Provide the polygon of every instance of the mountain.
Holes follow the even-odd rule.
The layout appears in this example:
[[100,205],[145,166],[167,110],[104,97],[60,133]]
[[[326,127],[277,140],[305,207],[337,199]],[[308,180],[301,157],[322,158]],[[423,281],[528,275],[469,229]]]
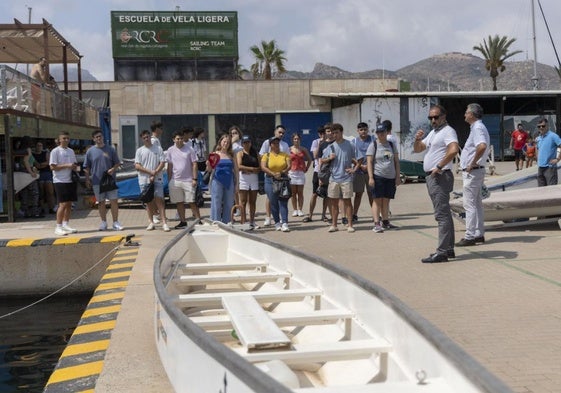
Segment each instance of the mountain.
[[[411,82],[411,91],[481,91],[492,90],[492,81],[485,67],[485,60],[474,55],[455,52],[432,56],[428,58],[394,71],[376,69],[362,72],[351,72],[317,62],[311,73],[289,71],[280,77],[284,79],[341,79],[364,78],[400,78]],[[532,90],[533,61],[505,62],[506,70],[498,75],[497,84],[499,90]],[[537,70],[540,90],[554,90],[561,89],[561,79],[554,68],[545,64],[537,63]]]
[[[55,64],[57,65],[50,65],[49,70],[50,74],[54,77],[55,81],[60,82],[64,81],[64,76],[63,69],[62,65]],[[73,64],[68,66],[68,81],[78,81],[77,74],[77,66]],[[98,81],[87,69],[82,69],[82,82]]]
[[[360,72],[351,72],[332,66],[320,63],[316,63],[312,72],[288,71],[276,78],[281,79],[348,79],[359,78],[364,79],[399,78],[411,82],[411,91],[483,91],[492,90],[492,82],[488,72],[485,68],[485,60],[474,55],[456,52],[451,52],[432,56],[394,71],[377,69]],[[523,61],[505,62],[506,70],[498,75],[497,82],[498,90],[532,90],[533,61],[527,60]],[[561,89],[561,80],[554,67],[538,63],[537,68],[540,90],[556,90]],[[63,70],[61,65],[52,65],[49,70],[57,82],[63,81]],[[68,81],[77,81],[77,68],[74,64],[68,67]],[[82,69],[82,81],[98,81],[88,70]],[[248,72],[245,79],[253,79]]]

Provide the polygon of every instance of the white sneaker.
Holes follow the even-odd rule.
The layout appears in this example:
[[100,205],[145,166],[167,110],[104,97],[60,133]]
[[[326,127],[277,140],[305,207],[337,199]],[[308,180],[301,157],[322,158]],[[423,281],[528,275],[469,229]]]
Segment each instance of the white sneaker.
[[118,221],[114,221],[112,226],[113,230],[120,231],[124,230],[124,228]]
[[66,236],[68,233],[61,227],[56,227],[54,233],[58,236]]
[[275,225],[275,229],[276,231],[280,231],[281,229],[281,223],[276,223]]
[[149,224],[146,228],[147,231],[151,231],[155,229],[155,225],[153,222]]
[[153,217],[153,224],[158,225],[156,224],[160,224],[161,220],[160,222],[159,216],[155,215]]
[[290,232],[290,230],[287,223],[283,223],[281,226],[281,231],[284,232]]
[[169,232],[171,230],[169,226],[167,224],[163,224],[163,228],[162,226],[164,232]]
[[107,229],[107,223],[106,221],[102,221],[100,225],[99,226],[98,230],[101,231],[106,231]]
[[294,210],[292,214],[292,217],[294,217],[298,216],[298,210]]
[[67,233],[76,233],[78,232],[77,229],[71,228],[70,226],[66,225],[67,226],[63,226],[62,229]]
[[305,214],[300,210],[298,210],[297,213],[298,216],[301,217]]
[[271,225],[271,221],[270,217],[266,217],[264,220],[264,224],[262,225],[266,226],[270,226]]

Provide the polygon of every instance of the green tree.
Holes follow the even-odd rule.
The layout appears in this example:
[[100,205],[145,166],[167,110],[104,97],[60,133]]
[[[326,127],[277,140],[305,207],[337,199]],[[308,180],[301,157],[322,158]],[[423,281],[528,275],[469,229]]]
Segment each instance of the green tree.
[[284,56],[285,52],[277,47],[275,40],[272,40],[268,42],[262,41],[260,47],[256,45],[249,47],[255,59],[255,63],[251,67],[251,71],[255,79],[262,79],[271,80],[273,75],[279,75],[287,71],[286,70],[284,64],[286,60]]
[[509,53],[509,47],[517,40],[514,38],[509,38],[506,36],[499,37],[497,34],[493,37],[489,35],[488,40],[483,39],[483,44],[473,47],[473,50],[479,51],[483,56],[486,62],[485,67],[490,72],[490,76],[493,81],[493,90],[496,91],[497,87],[496,80],[500,72],[503,72],[506,68],[504,64],[505,60],[521,52],[520,49]]
[[238,63],[236,70],[236,76],[238,80],[242,80],[244,75],[245,74],[251,72],[245,68],[244,67],[243,65],[239,64]]

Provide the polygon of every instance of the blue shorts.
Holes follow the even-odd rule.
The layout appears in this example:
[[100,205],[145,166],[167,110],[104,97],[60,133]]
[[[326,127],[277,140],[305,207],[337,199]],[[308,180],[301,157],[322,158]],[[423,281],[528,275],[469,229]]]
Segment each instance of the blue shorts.
[[395,179],[390,179],[381,177],[374,175],[374,187],[372,188],[372,192],[373,198],[381,198],[394,199],[396,191]]

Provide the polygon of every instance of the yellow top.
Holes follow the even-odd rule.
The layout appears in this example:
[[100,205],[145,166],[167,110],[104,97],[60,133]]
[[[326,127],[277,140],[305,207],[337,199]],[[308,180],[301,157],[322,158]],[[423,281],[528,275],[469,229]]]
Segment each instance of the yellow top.
[[[290,157],[287,153],[281,152],[277,154],[272,152],[262,155],[262,162],[265,162],[267,166],[271,171],[275,173],[285,171],[288,166],[287,162]],[[267,162],[268,159],[268,164]]]

